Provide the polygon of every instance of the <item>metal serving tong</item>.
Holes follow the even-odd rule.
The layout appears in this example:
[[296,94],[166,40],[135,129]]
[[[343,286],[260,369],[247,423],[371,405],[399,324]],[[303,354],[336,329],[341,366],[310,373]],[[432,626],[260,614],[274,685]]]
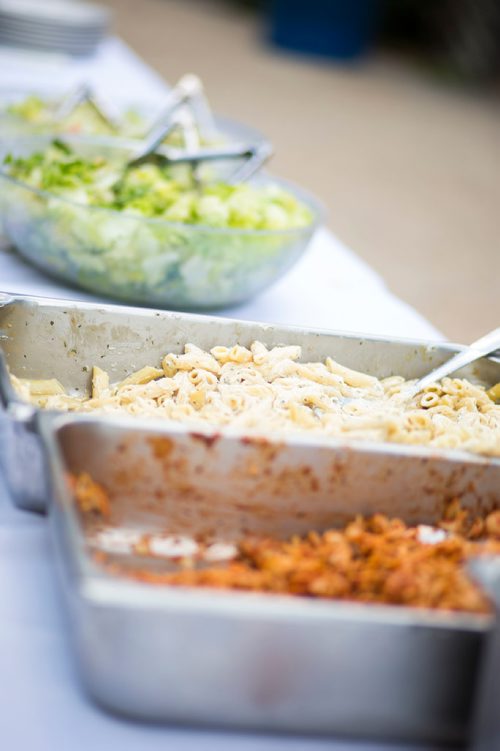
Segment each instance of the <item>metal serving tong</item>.
[[179,122],[173,119],[173,115],[183,106],[201,96],[203,89],[202,83],[198,77],[192,74],[187,74],[181,78],[175,86],[169,93],[167,101],[161,113],[146,133],[144,137],[144,145],[142,151],[136,158],[137,160],[156,150],[168,134],[175,129],[180,127],[192,133],[194,125],[199,127],[199,123],[187,123],[186,120]]
[[226,181],[233,184],[247,180],[259,170],[272,154],[272,146],[266,142],[261,142],[257,144],[231,144],[215,147],[199,147],[191,149],[179,149],[172,147],[160,146],[168,134],[178,127],[178,124],[171,119],[171,112],[165,111],[163,121],[158,123],[151,131],[149,136],[132,159],[127,162],[125,170],[139,166],[146,163],[161,164],[175,164],[190,163],[194,167],[203,162],[243,159],[244,161]]
[[[224,146],[203,148],[200,144],[200,133],[212,138],[216,132],[216,128],[211,110],[205,95],[201,80],[195,74],[185,74],[170,91],[165,105],[160,115],[146,133],[141,148],[127,164],[125,170],[147,163],[176,164],[191,162],[196,181],[200,182],[197,167],[204,162],[223,160],[243,160],[226,181],[233,184],[247,180],[259,170],[272,154],[272,146],[266,142],[255,144],[229,144]],[[66,93],[55,107],[55,118],[62,119],[68,117],[77,107],[84,103],[89,104],[104,123],[114,131],[119,132],[121,124],[119,115],[96,95],[88,84],[81,84]],[[185,149],[162,146],[163,141],[172,132],[178,129],[182,131]]]
[[186,146],[189,147],[189,137],[195,127],[199,138],[200,133],[209,138],[216,136],[217,130],[212,112],[205,94],[202,81],[194,74],[185,74],[170,91],[165,105],[160,114],[144,135],[144,139],[149,139],[157,129],[161,129],[162,125],[175,115],[177,125],[182,129],[185,137]]
[[[194,131],[203,133],[208,137],[213,136],[216,131],[215,123],[210,107],[206,98],[201,80],[193,74],[185,74],[169,92],[166,103],[161,113],[147,131],[144,137],[148,140],[153,137],[156,132],[177,113],[177,119],[175,123],[181,128],[185,136],[187,146]],[[73,113],[77,107],[85,103],[90,105],[101,120],[114,131],[119,132],[122,122],[119,113],[114,111],[112,107],[93,91],[89,84],[82,83],[68,91],[55,106],[54,116],[58,119],[64,119]],[[189,104],[189,110],[182,110]]]
[[448,375],[484,356],[490,355],[500,349],[500,328],[497,328],[471,344],[468,348],[457,354],[442,365],[434,369],[411,386],[404,390],[403,394],[407,399],[411,399],[426,387]]
[[272,154],[272,148],[270,144],[263,142],[255,145],[237,144],[230,144],[225,146],[200,148],[192,150],[183,150],[170,147],[163,147],[157,150],[146,150],[142,149],[139,155],[127,163],[126,170],[148,163],[164,165],[189,163],[196,167],[199,163],[230,160],[244,160],[229,177],[224,180],[230,184],[241,183],[251,178],[264,164]]
[[[231,144],[215,147],[201,147],[199,133],[212,137],[216,130],[212,114],[205,96],[201,80],[193,74],[187,74],[181,78],[170,92],[167,102],[161,114],[145,135],[143,146],[128,163],[126,169],[138,166],[145,163],[170,164],[191,163],[198,181],[197,167],[201,163],[210,161],[240,159],[244,160],[228,179],[229,183],[243,182],[255,174],[272,155],[272,146],[266,142],[255,144]],[[166,137],[176,129],[182,129],[186,149],[161,146]]]
[[119,114],[116,112],[96,94],[88,84],[83,83],[68,91],[59,101],[55,107],[54,115],[57,120],[64,119],[68,117],[74,112],[76,108],[83,104],[87,104],[91,106],[99,118],[114,132],[118,132],[121,125]]

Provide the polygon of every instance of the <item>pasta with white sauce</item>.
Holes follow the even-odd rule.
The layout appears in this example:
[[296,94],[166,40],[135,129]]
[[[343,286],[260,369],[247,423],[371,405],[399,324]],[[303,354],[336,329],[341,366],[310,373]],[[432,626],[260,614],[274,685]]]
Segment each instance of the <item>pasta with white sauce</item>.
[[97,366],[93,368],[91,397],[68,395],[56,379],[40,381],[13,378],[14,385],[23,397],[44,408],[68,411],[111,413],[119,412],[178,421],[194,426],[206,425],[229,426],[260,435],[306,432],[329,437],[424,445],[439,448],[454,448],[492,456],[500,456],[500,405],[494,402],[500,397],[498,384],[487,390],[464,379],[444,378],[408,401],[405,397],[405,388],[412,383],[396,375],[381,379],[344,367],[329,357],[323,362],[300,362],[301,350],[299,346],[268,347],[257,341],[248,348],[238,345],[231,347],[217,346],[207,352],[192,344],[186,344],[184,354],[166,353],[159,367],[145,366],[118,383],[111,384],[108,374]]

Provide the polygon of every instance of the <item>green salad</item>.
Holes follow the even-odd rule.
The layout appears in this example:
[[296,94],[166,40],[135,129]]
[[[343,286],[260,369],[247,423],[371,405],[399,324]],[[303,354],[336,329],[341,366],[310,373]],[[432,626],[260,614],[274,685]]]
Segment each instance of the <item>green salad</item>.
[[32,187],[61,196],[81,204],[116,210],[124,213],[157,218],[172,222],[211,227],[259,230],[284,230],[307,226],[312,220],[311,211],[290,193],[276,186],[256,187],[246,183],[233,185],[222,182],[198,184],[189,165],[161,166],[149,163],[126,170],[119,161],[101,156],[86,158],[61,141],[55,140],[47,150],[25,157],[6,157],[3,164],[11,176]]
[[83,139],[74,139],[71,145],[41,136],[33,138],[30,155],[7,155],[0,173],[0,207],[7,236],[23,255],[43,270],[90,290],[128,301],[186,309],[224,307],[248,299],[280,277],[304,251],[316,227],[317,213],[312,203],[299,200],[293,192],[267,179],[235,185],[220,181],[199,184],[190,166],[146,164],[130,169],[124,168],[128,154],[122,148],[103,145],[96,154],[96,147]]

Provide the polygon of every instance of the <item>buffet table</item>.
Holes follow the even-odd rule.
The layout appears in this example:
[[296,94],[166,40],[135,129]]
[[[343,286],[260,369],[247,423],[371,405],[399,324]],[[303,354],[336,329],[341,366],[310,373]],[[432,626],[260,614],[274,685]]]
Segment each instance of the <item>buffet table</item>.
[[[173,727],[146,726],[104,714],[83,693],[72,662],[64,611],[61,607],[45,518],[14,509],[0,478],[0,663],[3,679],[1,720],[2,740],[6,749],[98,749],[117,748],[121,751],[167,749],[178,751],[251,751],[262,748],[271,751],[319,751],[323,749],[358,751],[374,751],[396,747],[321,738],[307,738]],[[220,313],[230,317],[421,339],[442,339],[438,331],[414,310],[389,292],[381,278],[326,230],[320,230],[305,256],[283,280],[248,304]],[[69,86],[86,79],[95,85],[102,94],[114,95],[125,80],[127,99],[162,96],[166,85],[119,40],[109,39],[92,60],[74,62],[60,57],[0,48],[0,85],[4,87],[41,87],[56,74],[58,86]],[[86,300],[98,299],[43,276],[5,247],[0,250],[0,291]]]

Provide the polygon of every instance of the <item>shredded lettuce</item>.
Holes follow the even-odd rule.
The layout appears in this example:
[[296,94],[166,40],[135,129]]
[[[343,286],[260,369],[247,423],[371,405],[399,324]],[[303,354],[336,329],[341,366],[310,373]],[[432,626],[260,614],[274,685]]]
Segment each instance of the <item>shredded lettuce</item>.
[[4,163],[9,174],[30,186],[75,200],[75,191],[80,195],[80,203],[148,217],[162,218],[175,222],[212,227],[267,230],[284,230],[307,226],[313,220],[310,210],[290,193],[275,186],[261,188],[247,184],[231,185],[222,182],[198,185],[195,181],[192,170],[183,166],[161,166],[147,163],[129,170],[103,156],[83,157],[62,141],[55,139],[47,150],[24,157],[7,157]]

